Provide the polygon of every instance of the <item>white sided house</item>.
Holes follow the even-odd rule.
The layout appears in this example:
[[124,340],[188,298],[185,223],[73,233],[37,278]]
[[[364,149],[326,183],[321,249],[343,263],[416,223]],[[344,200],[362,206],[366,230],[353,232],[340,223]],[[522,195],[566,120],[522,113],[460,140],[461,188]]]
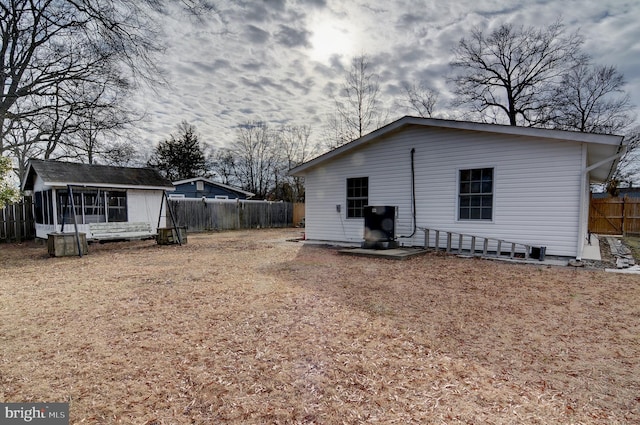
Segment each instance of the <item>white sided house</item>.
[[[156,170],[148,168],[134,168],[84,164],[45,160],[30,159],[21,190],[32,192],[33,197],[36,238],[47,238],[49,233],[60,232],[73,232],[75,229],[74,218],[79,232],[86,233],[86,240],[129,239],[150,238],[156,236],[159,220],[161,228],[167,225],[166,217],[161,212],[165,191],[174,191],[173,183],[161,176]],[[72,199],[75,210],[75,215],[72,209]]]
[[289,174],[305,178],[306,193],[305,214],[307,240],[359,245],[363,243],[365,215],[374,206],[395,206],[394,238],[402,246],[421,246],[425,244],[424,228],[485,238],[492,238],[545,248],[547,255],[580,258],[588,236],[589,184],[609,179],[625,149],[622,136],[596,134],[424,118],[405,117],[292,169]]

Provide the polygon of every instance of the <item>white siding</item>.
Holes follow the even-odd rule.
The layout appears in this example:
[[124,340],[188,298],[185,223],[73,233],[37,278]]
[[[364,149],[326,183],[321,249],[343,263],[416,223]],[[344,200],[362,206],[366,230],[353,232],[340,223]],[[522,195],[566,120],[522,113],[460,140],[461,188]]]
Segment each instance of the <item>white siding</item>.
[[[576,256],[579,228],[579,216],[582,170],[582,148],[580,143],[540,139],[480,132],[417,127],[408,127],[402,131],[380,139],[358,150],[313,169],[305,176],[306,190],[306,237],[312,240],[359,243],[363,238],[363,219],[346,219],[346,179],[350,177],[369,177],[369,205],[392,205],[398,207],[398,214],[396,234],[401,237],[412,232],[411,201],[411,149],[415,148],[417,219],[418,226],[501,239],[546,247],[549,255]],[[460,169],[483,168],[494,167],[494,198],[493,221],[457,221],[458,173]],[[405,245],[422,245],[424,234],[418,230],[412,239],[398,239]],[[341,205],[340,214],[336,210],[336,205]]]
[[[139,190],[129,189],[127,192],[127,222],[150,222],[154,234],[157,230],[158,218],[160,214],[160,208],[162,200],[162,191],[158,190]],[[165,227],[166,223],[166,215],[163,211],[160,227]]]

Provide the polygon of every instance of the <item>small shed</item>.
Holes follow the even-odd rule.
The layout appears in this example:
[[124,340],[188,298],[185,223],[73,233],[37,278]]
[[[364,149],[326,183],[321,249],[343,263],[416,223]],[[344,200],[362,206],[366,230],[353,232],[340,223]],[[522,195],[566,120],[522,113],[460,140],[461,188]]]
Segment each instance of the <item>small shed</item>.
[[173,184],[152,168],[134,168],[31,159],[22,186],[22,190],[32,192],[33,198],[36,237],[46,239],[50,233],[74,230],[74,218],[79,232],[85,233],[88,240],[122,239],[136,239],[155,236],[158,228],[167,226],[165,214],[161,212],[165,191],[174,191]]
[[173,182],[176,191],[169,196],[172,198],[195,198],[199,199],[203,198],[214,199],[251,199],[255,194],[233,186],[228,185],[203,177],[197,177]]

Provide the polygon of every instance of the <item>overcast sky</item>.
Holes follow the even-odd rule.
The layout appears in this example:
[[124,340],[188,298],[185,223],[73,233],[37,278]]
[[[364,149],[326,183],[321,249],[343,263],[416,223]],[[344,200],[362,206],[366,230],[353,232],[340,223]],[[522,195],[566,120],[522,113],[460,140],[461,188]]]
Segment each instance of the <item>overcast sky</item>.
[[[227,146],[234,139],[237,125],[250,121],[263,121],[275,126],[284,123],[311,126],[313,138],[321,138],[327,115],[334,109],[333,96],[337,94],[352,57],[366,53],[380,79],[382,100],[390,107],[394,99],[401,96],[402,82],[423,82],[442,93],[438,111],[446,114],[447,80],[452,47],[475,26],[491,30],[502,23],[530,26],[545,26],[560,18],[570,32],[579,30],[585,39],[584,50],[591,55],[596,63],[616,66],[626,79],[628,92],[636,105],[640,105],[640,2],[636,0],[531,0],[527,1],[465,0],[440,1],[436,0],[243,0],[237,1],[219,0],[220,14],[199,23],[178,12],[167,18],[165,29],[169,38],[168,49],[162,60],[171,87],[158,89],[156,93],[146,92],[138,101],[148,112],[147,118],[140,125],[145,143],[156,143],[170,135],[181,120],[194,124],[203,141],[215,147]],[[407,111],[391,111],[391,120],[404,115]]]

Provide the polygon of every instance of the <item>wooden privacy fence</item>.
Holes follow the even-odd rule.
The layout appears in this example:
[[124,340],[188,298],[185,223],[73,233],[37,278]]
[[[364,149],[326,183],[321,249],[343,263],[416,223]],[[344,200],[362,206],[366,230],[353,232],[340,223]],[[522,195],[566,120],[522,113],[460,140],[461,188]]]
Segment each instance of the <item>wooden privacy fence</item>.
[[7,242],[27,240],[35,238],[35,226],[32,207],[32,197],[25,197],[19,202],[0,208],[0,242]]
[[249,200],[226,200],[181,198],[183,199],[171,199],[170,203],[176,218],[177,226],[186,227],[188,232],[196,232],[216,230],[226,230],[260,228],[288,227],[293,225],[293,203]]
[[297,226],[302,224],[304,223],[305,215],[305,204],[303,203],[294,203],[293,206],[293,224]]
[[610,197],[608,198],[591,198],[590,204],[589,221],[589,232],[600,234],[621,235],[636,234],[640,234],[640,198],[618,197]]

